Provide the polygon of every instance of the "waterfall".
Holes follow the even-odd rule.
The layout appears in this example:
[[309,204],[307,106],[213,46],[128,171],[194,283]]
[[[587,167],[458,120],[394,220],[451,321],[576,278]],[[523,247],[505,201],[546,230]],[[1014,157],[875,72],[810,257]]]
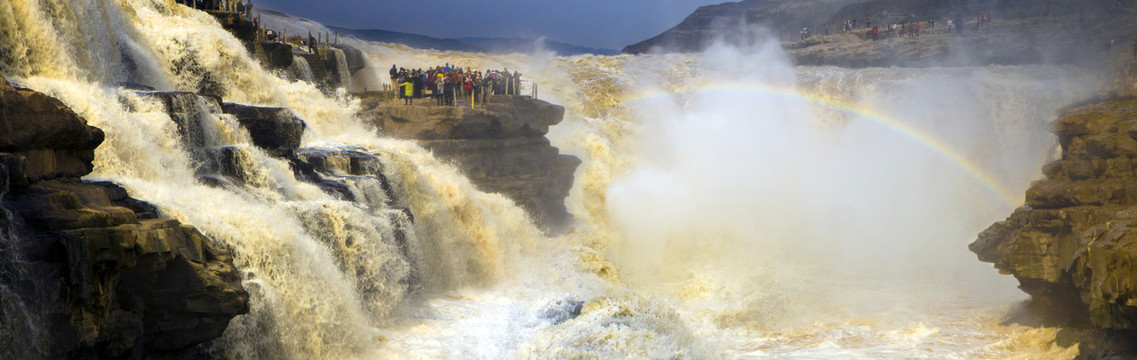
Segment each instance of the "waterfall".
[[[741,358],[762,356],[900,358],[940,354],[958,358],[1051,357],[1054,330],[998,325],[1000,310],[1012,300],[957,300],[953,283],[967,239],[1009,205],[991,192],[992,183],[1019,184],[1004,192],[1021,194],[1052,144],[1044,124],[1060,105],[1088,95],[1082,70],[1059,67],[992,67],[957,69],[853,69],[792,67],[774,45],[758,49],[713,48],[705,54],[556,58],[419,51],[379,44],[366,44],[375,63],[427,67],[449,62],[480,69],[509,67],[544,85],[542,96],[568,107],[566,121],[554,129],[553,142],[587,158],[569,204],[578,221],[575,231],[559,238],[544,238],[521,209],[503,196],[478,191],[460,172],[412,142],[384,138],[358,114],[360,100],[326,95],[310,83],[285,81],[267,72],[210,16],[166,0],[9,0],[0,3],[0,73],[16,84],[56,96],[106,134],[89,178],[114,181],[170,217],[196,227],[233,253],[250,296],[250,314],[236,317],[213,348],[229,358]],[[24,354],[45,348],[27,305],[7,301],[19,262],[0,231],[0,346],[17,343]],[[242,125],[236,103],[274,109],[269,121],[303,120],[306,126],[297,149],[263,149]],[[341,88],[353,86],[343,51],[332,50]],[[135,91],[118,86],[125,81],[146,84],[159,91]]]
[[315,83],[315,77],[311,68],[306,59],[300,56],[294,56],[292,64],[287,71],[291,79],[293,79],[310,83]]
[[336,83],[336,87],[341,87],[349,90],[353,89],[352,84],[352,78],[345,54],[343,50],[334,48],[329,48],[334,59],[336,79],[334,79]]
[[377,69],[372,62],[370,58],[362,55],[363,67],[352,75],[353,92],[360,92],[381,90],[388,81],[380,79],[385,79],[386,69]]
[[[355,105],[346,99],[328,98],[309,83],[291,83],[266,73],[239,43],[209,16],[169,1],[134,0],[89,2],[17,0],[0,5],[0,72],[13,83],[54,95],[108,135],[105,143],[96,150],[95,170],[89,178],[110,180],[125,186],[133,196],[154,203],[166,215],[192,225],[233,251],[251,298],[251,313],[234,319],[219,344],[230,356],[270,358],[349,358],[371,353],[381,345],[371,335],[411,293],[434,294],[459,286],[483,283],[508,273],[508,256],[540,235],[521,210],[505,198],[478,192],[460,173],[412,143],[380,138],[374,130],[354,117]],[[221,95],[224,100],[253,105],[291,107],[307,124],[304,145],[296,154],[314,165],[320,180],[298,176],[289,162],[256,146],[234,116],[224,113],[216,99],[193,92]],[[127,81],[180,92],[137,92],[115,86]],[[344,55],[333,50],[342,86],[351,86]]]

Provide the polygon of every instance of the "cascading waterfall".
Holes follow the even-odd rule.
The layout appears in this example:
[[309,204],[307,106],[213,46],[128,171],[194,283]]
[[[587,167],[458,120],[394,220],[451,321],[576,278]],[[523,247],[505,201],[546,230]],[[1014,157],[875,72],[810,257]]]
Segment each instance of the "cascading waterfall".
[[[266,73],[210,16],[167,1],[13,1],[0,4],[1,33],[0,70],[11,82],[51,94],[108,133],[106,142],[97,149],[94,177],[122,183],[134,196],[154,203],[167,215],[192,225],[233,250],[251,296],[251,313],[233,320],[220,344],[231,356],[274,358],[348,358],[370,353],[380,345],[372,336],[374,329],[417,287],[425,294],[447,291],[450,286],[483,283],[504,274],[510,257],[539,234],[522,212],[501,196],[480,194],[456,171],[411,143],[382,139],[352,116],[355,108],[349,99],[329,99],[309,83],[290,83]],[[126,81],[149,85],[161,90],[183,90],[221,95],[227,100],[259,106],[293,106],[309,126],[307,154],[359,152],[374,161],[369,174],[351,174],[348,187],[354,203],[323,191],[316,185],[297,180],[287,162],[257,149],[232,116],[219,113],[216,100],[188,93],[140,93],[116,87]],[[389,206],[389,193],[406,200],[419,219],[412,226],[404,209]],[[328,177],[348,177],[334,159],[326,169]],[[336,57],[341,72],[346,72],[346,60],[341,53]],[[381,175],[394,180],[384,187]]]
[[288,73],[291,79],[313,83],[315,83],[315,76],[307,60],[299,56],[294,56],[292,65],[288,68]]
[[352,77],[348,65],[346,56],[343,50],[332,48],[330,49],[335,65],[337,86],[348,89],[353,89],[352,84]]
[[[198,228],[233,251],[251,298],[250,314],[235,318],[215,349],[232,358],[741,358],[762,356],[904,358],[933,354],[964,358],[1005,358],[1011,355],[1069,356],[1051,345],[1053,330],[997,325],[999,313],[1014,297],[983,298],[955,288],[988,286],[959,258],[973,234],[1012,205],[998,193],[1021,194],[1054,142],[1043,129],[1060,105],[1089,95],[1085,71],[1060,67],[996,67],[953,69],[883,69],[793,68],[773,43],[753,48],[721,46],[702,54],[556,58],[516,55],[502,57],[410,50],[405,47],[358,43],[375,63],[425,67],[448,62],[479,69],[509,67],[542,84],[542,97],[568,107],[567,119],[549,134],[556,144],[586,158],[569,204],[579,223],[570,235],[545,239],[511,200],[478,191],[457,171],[414,143],[382,138],[355,117],[359,102],[343,96],[330,98],[309,83],[284,81],[266,72],[211,17],[167,0],[85,1],[13,0],[0,3],[0,73],[16,84],[55,95],[108,135],[97,151],[94,178],[116,181],[169,216]],[[300,181],[287,161],[259,148],[215,98],[195,93],[213,94],[235,103],[289,108],[309,125],[297,157],[314,165],[325,182]],[[3,333],[35,334],[31,328],[0,328],[0,341],[45,345]],[[122,82],[144,83],[161,91],[144,93],[117,87]],[[2,317],[16,319],[28,312],[5,300]],[[349,81],[344,53],[333,51],[341,80]]]

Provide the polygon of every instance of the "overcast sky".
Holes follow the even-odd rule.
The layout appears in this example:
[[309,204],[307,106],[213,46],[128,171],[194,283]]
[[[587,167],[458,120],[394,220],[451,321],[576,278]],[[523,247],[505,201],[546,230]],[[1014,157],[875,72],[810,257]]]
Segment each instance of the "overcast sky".
[[584,46],[617,49],[652,37],[679,23],[699,6],[721,3],[726,0],[438,0],[253,0],[254,6],[275,10],[320,22],[327,25],[358,29],[379,29],[412,33],[444,38],[471,37],[532,37],[545,36],[550,40]]

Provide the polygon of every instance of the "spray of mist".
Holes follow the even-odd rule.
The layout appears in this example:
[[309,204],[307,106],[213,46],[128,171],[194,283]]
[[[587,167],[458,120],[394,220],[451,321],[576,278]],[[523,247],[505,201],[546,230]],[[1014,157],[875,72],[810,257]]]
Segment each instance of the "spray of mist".
[[[1047,78],[1050,68],[878,69],[794,68],[775,41],[758,41],[746,47],[719,42],[691,59],[658,54],[648,61],[689,63],[682,74],[652,72],[676,70],[672,66],[636,63],[643,70],[640,87],[629,106],[639,125],[628,172],[614,180],[606,193],[607,211],[620,237],[611,252],[615,263],[639,287],[688,300],[683,307],[717,326],[743,325],[759,329],[779,328],[816,320],[864,316],[869,311],[965,298],[1006,301],[1016,297],[1012,282],[977,263],[965,248],[977,232],[1018,204],[1007,204],[969,165],[990,172],[1009,193],[1020,194],[1038,172],[1054,142],[1046,127],[1061,105],[1089,95],[1088,74],[1076,69],[1058,69],[1059,78]],[[923,138],[897,129],[911,128]]]

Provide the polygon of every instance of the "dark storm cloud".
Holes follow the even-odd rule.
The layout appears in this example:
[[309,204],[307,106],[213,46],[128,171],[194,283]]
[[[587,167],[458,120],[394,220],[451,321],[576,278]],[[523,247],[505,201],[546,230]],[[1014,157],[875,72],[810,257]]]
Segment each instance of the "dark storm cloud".
[[586,46],[616,49],[652,37],[677,24],[699,6],[723,2],[719,0],[565,0],[559,1],[489,0],[253,0],[256,6],[315,20],[328,25],[360,29],[381,29],[448,38],[463,37],[530,37],[545,36],[551,40]]

